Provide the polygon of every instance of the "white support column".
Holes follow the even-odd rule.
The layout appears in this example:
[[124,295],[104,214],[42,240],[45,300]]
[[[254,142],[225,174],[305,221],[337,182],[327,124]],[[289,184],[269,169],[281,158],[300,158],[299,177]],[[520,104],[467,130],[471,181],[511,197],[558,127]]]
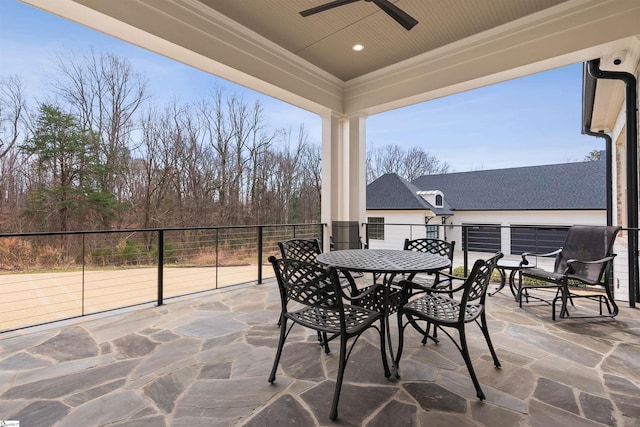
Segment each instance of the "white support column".
[[[327,237],[331,235],[331,221],[356,221],[361,225],[366,219],[366,134],[365,130],[366,116],[362,115],[356,115],[346,118],[335,113],[331,112],[322,116],[322,188],[321,221],[328,224],[329,230]],[[325,240],[328,246],[328,237]]]
[[366,222],[366,116],[362,115],[349,116],[349,134],[348,147],[349,151],[348,164],[349,184],[350,189],[349,193],[349,220],[356,221],[360,224]]

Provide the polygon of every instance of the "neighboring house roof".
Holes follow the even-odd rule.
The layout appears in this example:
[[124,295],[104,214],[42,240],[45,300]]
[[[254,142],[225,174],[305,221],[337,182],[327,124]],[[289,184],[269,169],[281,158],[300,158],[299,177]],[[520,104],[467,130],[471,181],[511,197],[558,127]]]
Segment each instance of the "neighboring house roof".
[[417,194],[420,189],[414,185],[394,173],[390,173],[380,177],[368,185],[366,191],[366,208],[369,210],[429,210],[438,215],[451,215],[452,213],[448,207],[445,199],[443,208],[438,208],[432,205],[423,198]]
[[[602,155],[601,160],[549,165],[431,175],[425,175],[411,182],[421,190],[440,190],[452,210],[596,210],[606,209],[606,163]],[[367,187],[367,202],[370,200]]]

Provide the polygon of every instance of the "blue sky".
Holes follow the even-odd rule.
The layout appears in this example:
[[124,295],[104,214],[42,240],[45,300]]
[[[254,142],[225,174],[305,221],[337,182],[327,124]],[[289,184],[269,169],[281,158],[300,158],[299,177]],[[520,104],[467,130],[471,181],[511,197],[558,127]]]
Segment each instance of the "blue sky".
[[[604,140],[581,135],[581,63],[372,116],[367,119],[367,144],[372,148],[393,144],[407,149],[417,146],[450,165],[450,172],[513,167],[581,161],[591,150],[604,148]],[[241,94],[247,102],[259,99],[265,111],[266,122],[275,129],[283,128],[295,130],[304,123],[312,142],[320,143],[321,118],[314,114],[191,68],[13,0],[0,0],[0,78],[12,74],[19,75],[28,90],[30,99],[42,99],[47,90],[48,71],[57,55],[72,52],[83,54],[91,49],[116,54],[131,61],[134,70],[148,78],[152,94],[161,102],[175,97],[185,101],[217,86],[229,93]]]

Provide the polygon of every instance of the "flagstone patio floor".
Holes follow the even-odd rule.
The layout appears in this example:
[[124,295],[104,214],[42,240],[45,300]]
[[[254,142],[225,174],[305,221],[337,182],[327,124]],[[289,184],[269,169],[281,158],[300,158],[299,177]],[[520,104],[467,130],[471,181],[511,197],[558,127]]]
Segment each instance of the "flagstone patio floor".
[[[332,342],[332,353],[324,355],[314,333],[295,326],[285,346],[275,384],[266,382],[272,365],[279,332],[276,322],[281,307],[275,282],[239,287],[168,301],[162,307],[150,306],[0,334],[0,420],[18,420],[21,427],[66,426],[188,427],[203,426],[411,426],[640,426],[640,312],[621,303],[621,313],[614,319],[567,319],[553,322],[549,305],[529,304],[520,309],[506,289],[488,300],[491,335],[503,368],[495,368],[478,327],[469,324],[470,353],[487,399],[479,402],[460,353],[442,333],[440,344],[421,345],[416,332],[409,331],[401,364],[401,379],[383,377],[377,335],[373,330],[357,342],[346,369],[337,422],[328,420],[337,364],[338,342]],[[573,313],[586,310],[581,300]]]

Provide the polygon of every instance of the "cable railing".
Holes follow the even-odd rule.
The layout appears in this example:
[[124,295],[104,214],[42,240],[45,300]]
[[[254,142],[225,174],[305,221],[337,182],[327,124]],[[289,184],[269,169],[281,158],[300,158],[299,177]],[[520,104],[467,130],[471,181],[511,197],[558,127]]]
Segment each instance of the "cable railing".
[[[569,226],[530,225],[468,224],[444,224],[364,223],[361,231],[367,246],[372,249],[397,249],[403,247],[404,240],[430,237],[456,242],[453,263],[454,267],[462,267],[466,273],[477,259],[486,258],[487,254],[499,251],[504,253],[505,259],[520,260],[522,252],[542,253],[554,250],[562,246]],[[637,272],[633,272],[633,263],[629,256],[629,237],[640,230],[632,228],[624,228],[618,233],[614,246],[615,259],[610,284],[617,300],[628,301],[630,307],[636,307],[636,303],[640,302],[640,288]],[[554,258],[538,257],[535,261],[537,266],[551,272],[554,267]]]
[[166,299],[244,284],[261,284],[265,280],[273,277],[273,270],[267,267],[267,257],[278,254],[277,241],[293,238],[317,238],[322,241],[324,232],[324,224],[286,224],[282,225],[267,225],[154,229],[140,229],[9,234],[0,234],[0,333],[27,327],[145,304],[162,305]]
[[[0,333],[42,324],[146,304],[162,305],[168,299],[244,284],[260,284],[274,276],[266,258],[279,253],[276,242],[293,238],[316,238],[322,242],[327,236],[325,224],[298,224],[86,231],[43,233],[0,234]],[[456,242],[453,264],[468,272],[474,261],[498,250],[506,254],[504,258],[518,260],[523,251],[540,252],[557,248],[567,227],[533,226],[505,226],[486,224],[449,225],[375,223],[361,225],[361,238],[370,249],[401,249],[406,238],[434,237]],[[613,285],[617,299],[628,299],[638,295],[638,290],[630,287],[627,229],[623,229],[616,240]],[[553,270],[553,258],[538,258],[537,267]]]

